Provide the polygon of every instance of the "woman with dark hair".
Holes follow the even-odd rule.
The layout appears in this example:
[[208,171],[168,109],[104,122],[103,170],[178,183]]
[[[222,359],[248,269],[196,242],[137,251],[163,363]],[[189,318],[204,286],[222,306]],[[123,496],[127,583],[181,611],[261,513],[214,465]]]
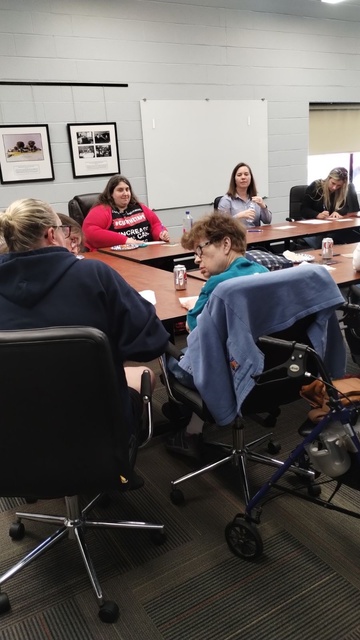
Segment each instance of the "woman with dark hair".
[[98,201],[85,218],[82,229],[85,236],[85,244],[88,249],[94,250],[100,247],[106,247],[125,244],[130,245],[159,240],[169,242],[170,238],[167,230],[153,211],[139,202],[132,190],[129,180],[121,175],[115,175],[110,178],[104,190],[100,195]]
[[272,214],[268,209],[262,197],[258,196],[254,177],[250,167],[242,162],[236,165],[232,172],[229,187],[226,195],[222,197],[218,205],[218,211],[221,213],[226,213],[238,219],[247,227],[260,226],[261,222],[265,224],[270,224],[272,220]]

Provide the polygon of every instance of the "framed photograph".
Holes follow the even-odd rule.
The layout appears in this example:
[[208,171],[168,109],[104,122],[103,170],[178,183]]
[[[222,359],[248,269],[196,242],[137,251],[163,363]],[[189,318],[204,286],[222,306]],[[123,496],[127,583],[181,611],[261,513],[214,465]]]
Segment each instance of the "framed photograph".
[[87,123],[85,124],[68,124],[68,133],[71,152],[71,156],[73,173],[74,178],[80,178],[88,176],[93,176],[112,175],[120,172],[119,156],[118,151],[116,123],[102,123],[92,124]]
[[42,181],[54,180],[54,175],[50,143],[48,125],[18,125],[10,126],[0,125],[0,178],[3,183]]

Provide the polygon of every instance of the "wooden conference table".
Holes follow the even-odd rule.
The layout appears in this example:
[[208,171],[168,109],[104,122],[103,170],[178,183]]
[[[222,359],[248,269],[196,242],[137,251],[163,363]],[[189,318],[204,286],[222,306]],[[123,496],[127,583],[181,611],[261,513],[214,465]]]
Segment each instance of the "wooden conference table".
[[[310,221],[286,222],[270,225],[266,225],[247,231],[247,246],[258,244],[263,245],[281,241],[289,241],[296,238],[323,234],[330,235],[336,231],[360,227],[360,219],[354,216],[344,217],[339,220],[325,221]],[[183,249],[179,239],[172,242],[161,244],[150,244],[144,247],[128,250],[114,250],[110,248],[100,248],[99,252],[121,258],[171,271],[174,265],[174,261],[183,258],[187,267],[191,269],[189,262],[193,257],[193,252]],[[359,229],[359,242],[360,240],[360,228]]]
[[203,281],[193,278],[188,278],[187,290],[176,291],[174,287],[174,281],[173,274],[166,271],[129,260],[120,260],[115,256],[110,255],[98,252],[90,252],[84,254],[85,259],[98,259],[114,269],[118,273],[137,291],[150,290],[154,291],[156,300],[155,306],[157,315],[166,327],[171,335],[173,330],[172,325],[174,321],[183,321],[187,313],[180,303],[178,298],[198,295],[203,285]]
[[185,258],[185,263],[187,266],[190,259],[192,267],[194,265],[193,258],[193,251],[189,251],[182,248],[180,240],[174,240],[173,242],[160,244],[150,244],[133,249],[124,249],[114,250],[110,248],[100,248],[98,252],[105,254],[135,262],[165,270],[172,271],[174,266],[174,259]]
[[[352,264],[352,255],[357,243],[351,243],[353,244],[334,245],[334,258],[331,264],[326,265],[331,275],[338,286],[348,286],[351,284],[360,284],[360,272],[354,271]],[[323,264],[321,254],[321,250],[317,249],[318,250],[309,250],[299,251],[296,253],[305,253],[314,257],[314,262],[318,264]],[[197,279],[203,282],[205,279],[199,271],[188,272],[188,282],[193,279]]]
[[[360,218],[353,216],[345,216],[339,220],[334,219],[330,221],[318,220],[286,222],[272,225],[263,225],[247,232],[247,244],[267,244],[280,241],[288,241],[295,238],[325,234],[331,236],[334,232],[348,229],[360,228],[360,223]],[[360,240],[360,229],[359,229],[359,242]]]

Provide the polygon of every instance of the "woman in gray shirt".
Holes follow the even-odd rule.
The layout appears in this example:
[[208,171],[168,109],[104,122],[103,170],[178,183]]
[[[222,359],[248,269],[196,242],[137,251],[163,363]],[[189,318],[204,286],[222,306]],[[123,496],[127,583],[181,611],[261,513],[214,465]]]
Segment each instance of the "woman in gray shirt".
[[272,214],[268,209],[263,199],[257,195],[257,191],[253,175],[249,166],[242,162],[236,165],[232,172],[229,187],[227,194],[222,197],[218,205],[218,211],[221,213],[226,213],[241,220],[246,227],[253,227],[260,226],[261,222],[265,224],[270,224],[272,220]]

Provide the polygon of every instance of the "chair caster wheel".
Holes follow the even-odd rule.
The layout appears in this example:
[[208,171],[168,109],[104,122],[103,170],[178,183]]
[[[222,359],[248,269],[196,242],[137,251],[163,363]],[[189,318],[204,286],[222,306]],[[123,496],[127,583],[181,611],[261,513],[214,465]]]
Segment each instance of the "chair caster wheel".
[[252,560],[261,556],[263,549],[263,543],[260,535],[255,525],[246,521],[243,516],[237,517],[225,527],[225,537],[230,550],[236,555],[247,560]]
[[317,497],[321,495],[321,486],[317,485],[310,484],[308,487],[307,491],[309,496],[316,497]]
[[25,528],[23,523],[21,522],[16,522],[11,524],[9,531],[9,536],[14,540],[22,540],[25,534]]
[[184,503],[185,499],[183,492],[179,489],[173,489],[170,494],[170,498],[172,503],[175,505],[180,505]]
[[268,452],[269,453],[274,455],[280,452],[281,450],[281,445],[279,442],[275,441],[269,441],[267,448]]
[[151,540],[156,546],[160,546],[166,542],[167,538],[165,532],[157,531],[152,531],[151,534]]
[[8,597],[6,593],[0,593],[0,614],[8,612],[11,608],[10,602]]
[[111,601],[107,601],[101,606],[98,614],[101,621],[107,623],[115,623],[119,616],[119,607],[115,602]]

